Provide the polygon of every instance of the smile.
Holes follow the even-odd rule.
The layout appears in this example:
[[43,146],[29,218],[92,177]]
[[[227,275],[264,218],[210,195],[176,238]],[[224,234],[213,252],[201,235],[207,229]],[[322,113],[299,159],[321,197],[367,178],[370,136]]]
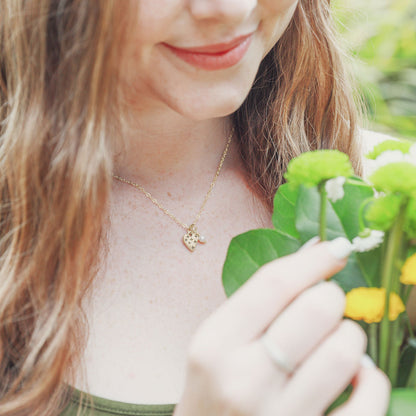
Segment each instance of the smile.
[[211,71],[225,69],[236,65],[245,55],[250,45],[253,35],[253,33],[237,38],[230,42],[191,48],[178,48],[166,43],[161,43],[163,45],[179,58],[188,63],[198,68]]

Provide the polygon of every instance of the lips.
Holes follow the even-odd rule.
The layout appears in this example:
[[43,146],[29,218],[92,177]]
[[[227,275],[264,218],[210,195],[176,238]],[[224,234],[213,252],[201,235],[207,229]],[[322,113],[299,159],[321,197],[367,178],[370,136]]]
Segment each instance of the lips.
[[177,57],[194,66],[206,70],[216,70],[225,69],[234,66],[243,58],[249,47],[253,36],[253,34],[246,35],[236,38],[229,42],[188,48],[178,48],[172,45],[165,43],[161,44],[165,47]]

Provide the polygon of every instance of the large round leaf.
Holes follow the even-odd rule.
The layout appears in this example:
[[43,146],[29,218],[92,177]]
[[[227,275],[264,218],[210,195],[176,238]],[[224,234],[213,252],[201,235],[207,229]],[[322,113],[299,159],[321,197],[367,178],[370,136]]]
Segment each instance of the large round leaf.
[[233,238],[228,249],[227,255],[223,269],[222,279],[225,292],[229,296],[233,293],[243,284],[263,265],[275,259],[295,252],[300,246],[300,242],[292,237],[275,230],[269,229],[258,229],[244,233]]
[[[320,201],[320,196],[316,187],[310,188],[300,187],[295,209],[296,227],[300,235],[301,240],[303,243],[319,233]],[[360,257],[353,253],[349,258],[346,267],[336,274],[333,278],[341,287],[346,292],[356,287],[362,287],[369,286],[372,281],[369,275],[367,268],[376,266],[364,264],[359,261]],[[342,217],[339,217],[337,212],[329,201],[327,201],[326,213],[327,223],[327,234],[329,241],[338,237],[348,237],[345,227],[350,221],[349,215],[357,217],[348,210],[342,212]],[[363,195],[359,202],[368,197]],[[358,225],[354,225],[354,229],[358,229]]]
[[390,406],[388,411],[387,416],[416,416],[416,390],[410,389],[393,389],[391,396]]

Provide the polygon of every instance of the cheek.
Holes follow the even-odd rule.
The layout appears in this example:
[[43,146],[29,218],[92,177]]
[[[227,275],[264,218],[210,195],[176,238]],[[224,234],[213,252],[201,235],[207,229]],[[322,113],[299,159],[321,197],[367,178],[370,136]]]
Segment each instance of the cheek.
[[294,14],[299,0],[283,0],[279,1],[271,0],[265,0],[265,5],[269,5],[267,9],[265,7],[266,17],[264,21],[264,30],[268,39],[267,44],[267,51],[271,49],[280,38],[288,26]]
[[260,2],[262,5],[269,13],[276,14],[286,13],[287,11],[295,8],[298,2],[298,0],[264,0]]
[[138,2],[135,0],[131,0],[131,7],[127,8],[129,15],[126,20],[127,27],[125,31],[123,41],[120,47],[122,48],[121,61],[119,65],[121,76],[127,80],[134,76],[137,71],[142,68],[146,68],[150,61],[154,46],[169,39],[172,22],[178,18],[179,9],[179,4],[183,0],[142,0]]
[[173,23],[179,19],[183,8],[183,0],[143,0],[131,8],[131,13],[130,22],[131,28],[130,33],[134,39],[144,45],[162,41],[169,37],[169,31]]

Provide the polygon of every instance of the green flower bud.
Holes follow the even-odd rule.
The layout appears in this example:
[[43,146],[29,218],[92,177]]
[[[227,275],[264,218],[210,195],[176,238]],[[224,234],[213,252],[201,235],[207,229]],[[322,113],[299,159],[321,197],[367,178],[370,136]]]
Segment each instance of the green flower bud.
[[369,179],[374,186],[376,190],[388,193],[398,193],[404,196],[412,197],[416,197],[416,166],[407,162],[396,162],[381,167],[374,172],[369,178]]
[[406,140],[385,140],[374,147],[372,151],[366,155],[366,158],[375,160],[379,156],[384,152],[387,151],[399,150],[404,154],[408,153],[410,148],[414,143],[410,141]]
[[406,209],[406,217],[404,225],[404,229],[407,235],[410,239],[415,239],[416,237],[416,199],[412,198],[410,200]]
[[403,200],[402,196],[394,194],[390,194],[377,198],[375,198],[369,206],[364,216],[370,227],[374,229],[385,231],[389,229],[392,225],[396,218],[398,214]]
[[315,186],[329,179],[342,176],[349,177],[354,174],[351,163],[347,155],[337,150],[318,150],[316,151],[306,152],[291,160],[288,166],[287,172],[284,176],[288,183],[295,187],[302,185],[309,187]]

